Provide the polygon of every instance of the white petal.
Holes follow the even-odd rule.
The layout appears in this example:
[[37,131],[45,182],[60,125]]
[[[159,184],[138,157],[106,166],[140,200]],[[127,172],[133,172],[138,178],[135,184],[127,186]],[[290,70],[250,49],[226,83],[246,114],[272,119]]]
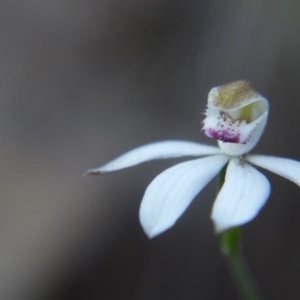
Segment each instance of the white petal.
[[197,143],[184,141],[170,140],[172,141],[167,141],[157,142],[141,146],[128,152],[124,154],[112,161],[101,167],[93,169],[88,170],[85,174],[95,174],[95,175],[108,173],[129,167],[148,161],[157,159],[172,158],[186,156],[199,156],[203,155],[218,154],[222,151],[217,147],[205,145]]
[[148,187],[143,198],[140,209],[140,221],[146,233],[149,237],[153,237],[170,228],[183,213],[194,198],[211,179],[218,173],[228,160],[228,157],[224,155],[215,155],[178,164],[166,170],[155,178]]
[[277,174],[295,183],[299,186],[300,186],[300,162],[290,159],[278,157],[259,155],[250,155],[246,157],[247,161]]
[[237,157],[230,160],[226,173],[225,181],[220,191],[214,204],[211,217],[215,225],[215,231],[219,233],[232,227],[241,225],[253,219],[265,203],[270,193],[270,185],[266,177],[250,165],[244,162],[241,162]]

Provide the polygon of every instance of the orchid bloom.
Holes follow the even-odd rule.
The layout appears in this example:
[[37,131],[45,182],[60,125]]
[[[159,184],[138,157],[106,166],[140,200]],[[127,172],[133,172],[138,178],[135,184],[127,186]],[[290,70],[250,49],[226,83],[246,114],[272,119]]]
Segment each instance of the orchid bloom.
[[260,155],[251,155],[247,153],[258,143],[266,124],[269,108],[268,101],[254,90],[250,83],[246,81],[237,81],[212,89],[209,94],[203,129],[207,136],[218,140],[219,147],[210,146],[192,142],[174,140],[157,142],[142,146],[130,151],[101,167],[88,170],[86,174],[100,175],[106,174],[152,160],[188,156],[198,157],[206,155],[207,157],[193,159],[189,161],[180,163],[164,171],[153,180],[147,188],[141,203],[139,216],[141,224],[146,234],[151,238],[163,232],[174,225],[177,220],[184,212],[195,197],[220,171],[227,164],[225,179],[224,183],[215,200],[211,215],[216,234],[226,230],[249,222],[256,216],[268,198],[270,191],[270,185],[266,177],[251,165],[255,165],[275,173],[288,179],[300,186],[300,162],[291,159]]

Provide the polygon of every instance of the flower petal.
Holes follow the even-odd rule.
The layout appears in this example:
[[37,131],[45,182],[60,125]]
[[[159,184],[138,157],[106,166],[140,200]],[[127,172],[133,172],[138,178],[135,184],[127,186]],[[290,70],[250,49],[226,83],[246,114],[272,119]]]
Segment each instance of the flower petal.
[[145,145],[132,150],[124,154],[112,161],[101,167],[93,169],[88,170],[85,174],[99,175],[108,173],[119,170],[139,164],[148,161],[157,159],[172,158],[186,156],[197,156],[213,154],[218,154],[222,151],[217,147],[205,145],[197,143],[184,141],[171,140],[167,141],[157,142]]
[[265,203],[270,193],[270,185],[266,177],[250,165],[244,162],[242,162],[237,158],[232,158],[229,163],[226,173],[225,181],[220,191],[214,204],[211,217],[215,225],[215,231],[219,233],[233,227],[241,225],[253,219]]
[[247,161],[277,174],[295,183],[299,186],[300,186],[300,162],[291,159],[271,156],[257,155],[250,155],[246,157]]
[[220,170],[224,166],[228,160],[228,157],[224,155],[215,155],[178,164],[166,170],[155,178],[148,187],[143,198],[140,209],[140,221],[147,235],[151,238],[161,233],[171,227],[183,213],[194,198],[202,189]]

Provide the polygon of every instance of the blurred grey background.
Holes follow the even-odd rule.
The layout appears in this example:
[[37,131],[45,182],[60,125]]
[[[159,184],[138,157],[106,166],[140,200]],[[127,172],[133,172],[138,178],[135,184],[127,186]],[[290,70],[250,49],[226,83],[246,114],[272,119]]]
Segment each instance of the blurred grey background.
[[[96,167],[136,146],[163,139],[182,139],[215,144],[200,132],[208,92],[213,87],[239,79],[250,80],[258,91],[270,99],[271,110],[268,126],[256,152],[300,159],[299,130],[300,126],[300,6],[297,0],[277,1],[264,0],[244,1],[143,0],[61,1],[14,1],[2,0],[0,6],[0,137],[1,141],[0,222],[0,298],[6,300],[53,300],[125,300],[238,299],[228,274],[209,216],[215,195],[216,182],[212,182],[195,200],[183,216],[171,230],[150,241],[145,237],[138,220],[139,204],[146,187],[156,175],[179,160],[159,161],[143,165],[104,177],[82,177],[82,173],[90,167]],[[269,201],[255,220],[244,227],[244,252],[266,299],[296,299],[300,292],[300,191],[298,186],[265,171],[271,182],[272,191]]]

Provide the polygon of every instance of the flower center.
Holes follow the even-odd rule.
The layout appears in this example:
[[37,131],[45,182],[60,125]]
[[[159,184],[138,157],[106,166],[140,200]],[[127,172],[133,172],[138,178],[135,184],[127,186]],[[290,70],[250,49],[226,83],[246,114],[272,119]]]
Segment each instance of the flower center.
[[[217,88],[213,88],[209,94],[205,120],[203,122],[204,124],[203,129],[208,137],[219,140],[220,147],[228,154],[240,155],[245,153],[253,148],[258,141],[264,129],[267,120],[268,110],[268,101],[260,95],[254,90],[249,82],[243,81],[237,81]],[[225,143],[239,144],[242,146],[252,142],[246,147],[242,148],[237,151],[227,151],[222,148],[227,148],[222,144],[222,147],[220,143]]]

